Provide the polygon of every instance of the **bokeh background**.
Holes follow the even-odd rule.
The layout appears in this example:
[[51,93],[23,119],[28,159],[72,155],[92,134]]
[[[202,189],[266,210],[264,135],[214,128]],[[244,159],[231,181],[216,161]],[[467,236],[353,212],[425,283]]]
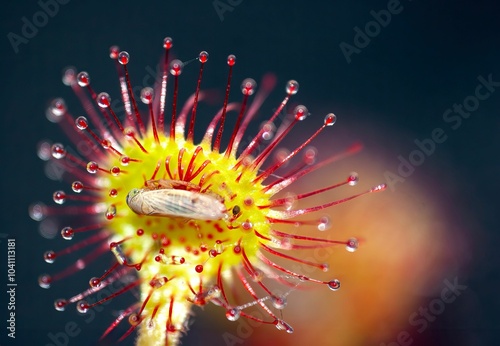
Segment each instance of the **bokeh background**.
[[[355,30],[374,20],[372,11],[386,10],[391,1],[192,1],[109,2],[69,0],[29,38],[14,49],[8,37],[10,32],[22,36],[23,18],[33,23],[33,16],[43,8],[36,0],[2,4],[1,17],[2,153],[2,236],[15,237],[17,255],[16,340],[6,338],[5,322],[1,322],[0,345],[50,345],[49,333],[60,333],[68,321],[74,321],[82,331],[63,345],[94,345],[112,317],[132,296],[119,298],[88,323],[72,309],[61,314],[53,309],[54,298],[71,296],[87,286],[88,278],[107,266],[105,262],[46,291],[36,285],[39,273],[55,271],[64,264],[47,265],[41,257],[46,249],[61,249],[63,241],[44,239],[26,212],[33,201],[50,202],[52,192],[65,186],[44,177],[44,164],[36,157],[36,144],[43,138],[66,142],[58,127],[46,120],[44,113],[50,99],[63,95],[74,114],[82,111],[69,89],[61,84],[61,70],[70,64],[90,72],[95,88],[116,94],[118,85],[114,65],[107,56],[109,45],[116,44],[132,53],[130,68],[133,82],[138,85],[160,59],[162,38],[172,36],[176,56],[184,61],[195,57],[202,49],[211,53],[203,84],[210,88],[223,89],[226,78],[225,57],[231,53],[238,57],[234,78],[235,84],[247,77],[258,79],[269,71],[278,77],[278,87],[260,112],[261,121],[273,111],[283,94],[282,85],[291,78],[298,80],[301,87],[295,101],[306,104],[313,114],[286,145],[292,147],[312,133],[327,112],[334,111],[339,121],[315,142],[321,158],[341,151],[357,140],[365,144],[364,152],[321,171],[296,186],[296,191],[306,191],[346,176],[351,170],[359,172],[361,179],[357,187],[332,192],[311,202],[315,204],[348,195],[387,180],[388,172],[398,174],[399,156],[408,159],[417,141],[430,137],[433,130],[441,127],[447,136],[411,175],[382,194],[370,195],[329,211],[333,231],[341,239],[355,234],[362,240],[359,251],[352,254],[340,249],[328,257],[332,270],[342,281],[342,289],[334,293],[322,287],[292,293],[283,317],[296,328],[292,336],[271,327],[250,327],[242,321],[228,322],[219,308],[196,309],[191,331],[183,340],[183,345],[385,345],[496,345],[500,342],[499,295],[499,165],[500,93],[498,86],[456,130],[443,120],[443,113],[475,92],[479,75],[500,82],[499,5],[491,1],[400,1],[401,11],[362,48],[347,59],[339,46],[343,43],[354,45]],[[454,301],[429,318],[425,328],[409,319],[422,308],[436,308],[446,282],[455,282],[466,287]],[[185,97],[194,90],[196,67],[187,72],[182,92]],[[6,279],[5,238],[0,238],[1,283]],[[7,320],[7,294],[1,293],[0,320]],[[118,334],[101,344],[111,344]],[[132,336],[122,345],[132,345]]]

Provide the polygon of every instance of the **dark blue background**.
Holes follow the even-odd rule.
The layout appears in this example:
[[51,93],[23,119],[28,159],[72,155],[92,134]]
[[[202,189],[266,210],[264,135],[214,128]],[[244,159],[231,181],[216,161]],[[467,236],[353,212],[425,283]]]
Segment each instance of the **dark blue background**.
[[[57,246],[39,236],[36,223],[27,216],[28,204],[38,200],[50,201],[50,194],[61,186],[43,177],[43,164],[35,155],[36,143],[43,138],[65,140],[58,128],[45,119],[44,114],[48,100],[56,96],[68,96],[71,92],[60,83],[61,69],[70,64],[90,71],[99,89],[117,88],[114,65],[107,57],[107,48],[116,43],[132,54],[131,73],[139,78],[145,75],[144,65],[154,66],[160,57],[162,38],[167,35],[174,38],[175,52],[183,59],[196,56],[200,50],[208,50],[213,67],[206,71],[211,86],[223,86],[226,78],[224,60],[231,52],[238,57],[236,80],[251,76],[257,79],[268,70],[276,73],[281,84],[292,77],[301,83],[300,98],[310,104],[332,105],[337,108],[357,108],[357,114],[341,119],[345,127],[376,120],[378,127],[373,129],[398,138],[393,156],[412,146],[413,139],[427,137],[431,130],[441,124],[443,111],[473,92],[477,76],[493,74],[493,80],[500,80],[499,5],[493,1],[402,1],[404,8],[381,33],[348,64],[338,47],[342,41],[352,44],[355,26],[362,26],[371,19],[370,10],[386,9],[387,1],[243,1],[220,20],[211,1],[137,1],[106,2],[73,0],[59,8],[59,12],[26,44],[21,44],[16,55],[6,36],[10,31],[20,35],[23,15],[30,19],[41,7],[34,1],[9,2],[1,7],[1,117],[2,225],[0,233],[7,233],[17,239],[17,345],[45,345],[51,328],[70,319],[81,321],[73,311],[60,314],[51,309],[53,295],[71,295],[59,287],[48,293],[37,286],[36,277],[48,268],[41,258],[44,250]],[[440,175],[430,178],[436,182],[443,181],[443,188],[435,192],[445,195],[451,206],[461,211],[455,217],[459,220],[473,219],[481,225],[480,230],[470,229],[470,238],[481,244],[474,256],[466,259],[467,275],[463,279],[478,298],[475,306],[461,306],[459,301],[444,312],[425,334],[415,336],[415,345],[494,345],[500,341],[498,253],[499,167],[500,91],[497,91],[441,145],[413,179],[435,175],[434,167],[441,166]],[[107,312],[103,312],[76,338],[69,345],[92,345],[110,320]],[[197,321],[183,345],[200,345],[210,337],[210,329]],[[1,306],[1,321],[5,319],[5,308]],[[5,329],[1,322],[2,346]],[[81,281],[85,286],[87,278],[74,278]],[[2,254],[6,246],[2,240]]]

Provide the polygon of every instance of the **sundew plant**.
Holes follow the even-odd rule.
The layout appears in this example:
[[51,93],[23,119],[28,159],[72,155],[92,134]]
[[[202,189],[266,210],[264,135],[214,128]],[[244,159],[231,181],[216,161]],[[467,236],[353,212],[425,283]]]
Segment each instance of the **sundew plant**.
[[[109,334],[121,323],[129,325],[120,340],[136,332],[136,345],[178,345],[196,306],[216,304],[231,322],[246,317],[291,333],[294,329],[282,316],[290,294],[305,285],[318,285],[334,291],[340,289],[340,281],[333,275],[326,281],[294,269],[297,265],[315,268],[320,273],[329,271],[328,265],[305,259],[303,253],[308,250],[329,247],[340,247],[339,251],[354,251],[359,247],[357,238],[333,239],[328,233],[330,220],[320,211],[369,193],[384,190],[385,184],[353,193],[342,189],[358,184],[357,174],[347,172],[344,179],[305,193],[293,194],[294,183],[308,178],[308,174],[360,150],[362,146],[355,144],[320,161],[311,143],[337,121],[333,113],[325,114],[310,137],[289,150],[282,150],[283,139],[308,117],[310,111],[303,105],[289,107],[289,100],[298,93],[299,83],[291,79],[284,86],[283,99],[271,113],[261,106],[275,85],[275,78],[266,76],[260,86],[250,77],[235,88],[232,77],[237,57],[229,54],[227,61],[227,82],[219,109],[215,114],[201,114],[199,105],[213,96],[203,90],[203,73],[209,64],[207,51],[189,61],[189,68],[199,65],[198,79],[192,82],[194,93],[185,102],[178,99],[180,85],[189,85],[181,76],[188,63],[171,57],[172,39],[167,36],[163,43],[164,51],[157,83],[152,87],[145,87],[136,98],[128,66],[132,61],[128,53],[115,46],[110,48],[110,56],[116,65],[123,112],[117,110],[108,93],[93,89],[89,72],[68,68],[63,75],[63,83],[71,88],[85,110],[84,115],[71,113],[62,98],[53,99],[47,111],[48,119],[58,124],[67,136],[68,144],[41,142],[37,154],[59,169],[67,183],[52,195],[54,204],[34,203],[30,209],[31,218],[38,220],[57,218],[69,222],[58,230],[63,240],[43,255],[46,262],[67,261],[67,269],[38,277],[40,286],[64,285],[75,295],[55,298],[54,307],[61,312],[72,306],[82,313],[127,292],[139,292],[139,299],[129,306],[120,307],[119,314],[103,332],[102,338],[114,338]],[[339,199],[301,208],[301,201],[333,189],[339,189]],[[106,252],[112,252],[114,260],[104,272],[88,273],[83,269],[90,263],[99,260]],[[200,141],[195,142],[195,122],[199,117],[211,119]],[[69,276],[88,275],[89,287],[72,287]],[[91,299],[100,291],[119,282],[121,288],[102,299]],[[255,119],[266,120],[255,135],[249,135],[249,125]]]

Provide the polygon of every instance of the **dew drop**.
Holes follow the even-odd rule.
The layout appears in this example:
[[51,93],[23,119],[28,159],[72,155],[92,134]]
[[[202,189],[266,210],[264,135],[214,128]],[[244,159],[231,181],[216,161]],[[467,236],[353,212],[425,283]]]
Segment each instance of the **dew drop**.
[[110,190],[108,194],[109,196],[115,198],[113,197],[117,197],[118,193],[117,189],[113,189],[115,188],[111,189]]
[[248,78],[244,80],[241,85],[241,90],[243,94],[243,95],[247,95],[250,96],[254,94],[257,84],[254,79]]
[[117,59],[120,50],[118,46],[114,45],[109,48],[109,57],[112,59]]
[[230,321],[235,321],[239,319],[241,311],[237,308],[233,308],[226,310],[226,318]]
[[293,248],[293,244],[291,240],[292,239],[287,238],[283,238],[280,242],[279,247],[282,249],[288,250],[292,250]]
[[217,253],[218,254],[222,253],[224,249],[224,245],[223,245],[222,241],[218,240],[216,240],[216,244],[214,245],[214,249]]
[[133,313],[129,316],[128,320],[131,326],[137,326],[140,322],[141,321],[139,315],[135,314],[137,313]]
[[359,244],[358,240],[355,238],[350,238],[346,243],[346,247],[347,251],[351,252],[355,252],[358,248]]
[[317,227],[319,231],[324,231],[330,228],[331,224],[330,220],[328,216],[324,216],[319,219],[319,222]]
[[255,269],[251,275],[252,280],[255,282],[260,282],[262,281],[264,277],[264,273],[260,270],[259,269]]
[[40,159],[44,161],[48,161],[51,157],[52,156],[51,145],[50,143],[46,141],[42,141],[37,144],[37,155]]
[[293,327],[285,321],[278,319],[275,321],[275,325],[278,330],[284,330],[288,333],[293,333],[294,331]]
[[46,289],[50,288],[50,287],[52,280],[51,276],[47,274],[43,274],[39,276],[38,280],[39,286]]
[[354,186],[358,183],[359,179],[358,174],[355,172],[351,172],[348,178],[348,183],[350,186]]
[[100,279],[96,277],[92,277],[89,281],[89,283],[90,287],[95,288],[101,286],[101,281]]
[[61,231],[61,235],[63,239],[68,240],[74,239],[73,238],[74,236],[74,232],[72,228],[70,227],[64,227]]
[[227,57],[227,64],[230,66],[234,66],[236,61],[236,59],[235,55],[232,55],[232,54]]
[[84,300],[81,300],[76,304],[76,308],[78,312],[84,314],[88,312],[89,307],[88,303]]
[[192,300],[192,303],[196,305],[201,306],[206,305],[206,300],[203,294],[204,293],[197,293]]
[[145,104],[151,104],[153,100],[153,97],[154,93],[152,88],[150,87],[146,87],[141,90],[141,92],[140,97],[142,102]]
[[299,89],[299,84],[298,82],[294,80],[290,80],[289,82],[288,80],[286,87],[286,91],[288,95],[296,95]]
[[106,139],[102,139],[104,140],[101,140],[101,145],[104,149],[108,150],[112,145],[110,141]]
[[296,205],[297,201],[297,197],[295,194],[291,193],[287,193],[287,194],[285,197],[285,203],[283,204],[286,211],[287,210],[292,210]]
[[174,76],[179,76],[182,72],[184,64],[179,60],[177,59],[175,59],[171,61],[170,66],[170,73]]
[[44,219],[45,217],[45,205],[41,203],[37,203],[32,205],[29,207],[29,215],[32,219],[36,221],[40,221]]
[[305,119],[309,114],[308,110],[305,106],[301,105],[298,106],[294,108],[294,115],[295,119],[301,121]]
[[[163,246],[169,246],[171,244],[171,240],[167,237],[164,235],[162,235],[161,240],[162,247]],[[144,231],[143,230],[139,230],[142,231],[143,234]],[[159,249],[164,251],[163,247],[162,249]],[[138,231],[139,233],[139,231],[138,229]],[[140,234],[138,233],[138,235]]]
[[168,280],[166,277],[161,277],[163,278],[156,278],[151,280],[150,283],[149,283],[152,288],[157,289],[163,286]]
[[76,193],[81,193],[83,189],[83,183],[80,181],[76,181],[72,183],[72,190]]
[[313,165],[316,161],[317,155],[317,149],[314,147],[310,147],[306,149],[303,155],[303,159],[305,164],[309,165]]
[[195,267],[195,271],[198,273],[204,272],[203,271],[204,268],[203,265],[199,264],[201,265],[196,265]]
[[329,126],[331,126],[335,124],[336,120],[336,115],[332,113],[330,113],[326,115],[324,119],[324,125]]
[[253,163],[254,157],[251,155],[247,155],[249,156],[244,157],[242,161],[242,166],[244,167],[248,167]]
[[75,121],[76,127],[80,130],[84,130],[88,128],[88,122],[85,116],[79,116]]
[[329,281],[328,284],[329,289],[333,291],[336,291],[341,288],[340,287],[341,285],[339,280],[337,279],[336,279]]
[[126,156],[122,156],[120,159],[120,162],[122,166],[127,166],[129,164],[130,160],[130,158]]
[[66,200],[66,195],[64,191],[60,190],[53,193],[53,199],[55,203],[60,204],[64,204]]
[[185,262],[185,258],[181,256],[173,256],[171,257],[172,261],[171,263],[174,264],[184,264]]
[[132,127],[128,127],[124,129],[124,133],[126,137],[127,136],[128,139],[132,139],[136,136],[136,132],[134,128]]
[[113,219],[116,215],[116,206],[113,204],[111,204],[107,209],[105,213],[105,216],[107,220],[109,220]]
[[57,98],[53,100],[52,100],[49,106],[46,114],[49,121],[56,123],[59,122],[62,118],[62,114],[63,116],[66,112],[67,108],[66,107],[65,101],[61,98]]
[[215,285],[209,289],[206,294],[206,299],[210,299],[209,300],[216,298],[219,298],[221,295],[221,289],[216,285]]
[[63,299],[58,299],[54,301],[54,306],[57,311],[64,311],[67,304],[68,304],[67,300]]
[[200,52],[199,55],[198,60],[202,63],[206,63],[208,60],[209,55],[208,52],[204,51]]
[[89,163],[88,161],[86,168],[89,173],[93,174],[97,173],[99,167],[97,163],[94,161],[90,161]]
[[65,157],[66,153],[66,151],[63,145],[59,143],[56,143],[52,145],[51,148],[52,157],[56,159],[60,159]]
[[122,65],[127,65],[130,59],[129,53],[125,51],[123,51],[118,54],[118,62]]
[[97,95],[97,103],[99,107],[103,108],[107,108],[110,106],[111,100],[111,99],[108,93],[104,92],[102,92]]
[[285,308],[287,304],[287,300],[285,296],[273,296],[271,300],[273,305],[276,309],[283,309]]
[[90,79],[89,74],[85,71],[81,71],[83,72],[79,72],[77,76],[77,81],[80,87],[85,87],[89,85],[90,83]]
[[62,80],[63,84],[67,86],[70,86],[75,82],[76,78],[76,71],[74,67],[68,67],[63,71]]
[[173,45],[173,41],[171,37],[165,37],[163,41],[163,47],[166,49],[171,49]]
[[276,128],[274,124],[266,121],[262,125],[262,136],[261,134],[262,139],[267,141],[273,138]]
[[50,250],[44,253],[44,258],[45,262],[50,263],[50,264],[55,262],[56,257],[56,253],[54,251]]
[[285,162],[285,168],[288,163],[289,162],[285,161],[286,157],[290,154],[290,151],[288,149],[284,148],[279,148],[274,155],[274,160],[276,164],[281,164],[279,163]]
[[115,256],[118,262],[122,265],[125,263],[126,263],[126,257],[120,245],[115,243],[111,243],[110,245],[110,249]]
[[253,228],[253,224],[248,220],[247,220],[243,222],[242,221],[241,227],[242,225],[243,230],[248,231],[252,229]]
[[114,166],[110,169],[110,173],[114,176],[118,176],[119,175],[121,171],[119,167],[115,166]]
[[154,320],[151,319],[148,323],[147,326],[147,328],[151,330],[152,329],[155,327],[155,323]]

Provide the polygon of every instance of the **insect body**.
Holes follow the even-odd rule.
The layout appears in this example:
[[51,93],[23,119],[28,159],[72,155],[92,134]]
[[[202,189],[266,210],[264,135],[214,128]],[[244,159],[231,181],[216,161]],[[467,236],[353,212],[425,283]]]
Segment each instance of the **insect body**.
[[146,181],[146,187],[141,189],[132,189],[128,194],[126,200],[127,204],[131,210],[140,215],[179,217],[190,219],[205,220],[217,220],[225,218],[227,209],[220,199],[213,195],[206,193],[199,192],[199,186],[197,191],[187,190],[193,184],[178,181],[164,180]]

